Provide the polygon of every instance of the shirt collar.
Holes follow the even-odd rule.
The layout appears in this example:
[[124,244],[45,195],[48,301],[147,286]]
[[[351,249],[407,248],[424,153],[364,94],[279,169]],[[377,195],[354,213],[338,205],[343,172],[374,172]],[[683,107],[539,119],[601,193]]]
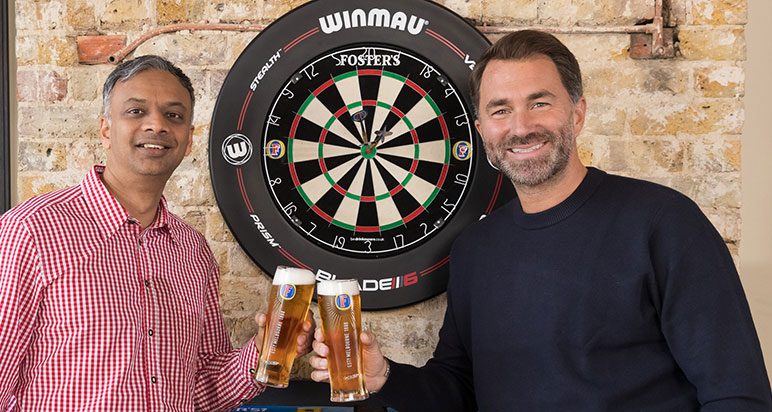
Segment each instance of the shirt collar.
[[[93,213],[99,226],[103,238],[108,238],[116,233],[119,228],[130,221],[137,222],[107,189],[102,181],[101,176],[105,169],[105,165],[95,165],[85,177],[81,183],[81,189],[88,206]],[[174,225],[167,207],[166,199],[162,196],[159,204],[159,208],[154,222],[147,228],[148,230],[163,229],[162,232],[170,233],[173,240],[177,242],[176,237],[169,228]]]

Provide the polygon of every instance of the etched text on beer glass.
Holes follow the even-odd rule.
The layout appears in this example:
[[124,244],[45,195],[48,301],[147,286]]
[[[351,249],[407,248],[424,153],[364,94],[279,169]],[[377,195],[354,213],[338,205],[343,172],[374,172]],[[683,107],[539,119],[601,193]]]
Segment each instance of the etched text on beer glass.
[[319,282],[317,288],[319,308],[324,336],[324,341],[330,349],[327,359],[330,376],[331,401],[342,402],[366,399],[369,395],[365,387],[362,359],[362,350],[359,339],[361,328],[361,304],[359,290],[356,280],[333,280]]
[[315,280],[313,273],[304,269],[279,266],[274,276],[271,289],[268,298],[267,320],[255,379],[260,382],[273,387],[283,388],[288,386],[290,373],[296,355],[297,339],[302,330],[302,325],[306,318],[313,293]]

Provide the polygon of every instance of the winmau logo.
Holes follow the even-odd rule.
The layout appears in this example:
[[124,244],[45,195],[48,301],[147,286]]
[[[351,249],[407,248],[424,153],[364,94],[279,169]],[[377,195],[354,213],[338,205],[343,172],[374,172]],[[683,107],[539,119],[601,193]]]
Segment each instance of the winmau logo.
[[416,35],[420,34],[428,23],[425,19],[412,15],[408,18],[404,12],[397,12],[392,15],[389,10],[375,8],[366,13],[363,9],[357,9],[351,12],[346,10],[332,14],[319,18],[321,30],[326,34],[331,34],[341,30],[359,27],[378,27],[389,28],[402,31],[407,30],[411,35]]

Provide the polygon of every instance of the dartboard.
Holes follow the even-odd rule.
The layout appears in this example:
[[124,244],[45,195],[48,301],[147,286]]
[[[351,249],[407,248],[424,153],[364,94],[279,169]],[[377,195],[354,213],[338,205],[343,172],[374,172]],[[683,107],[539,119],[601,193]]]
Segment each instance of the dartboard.
[[218,206],[238,242],[252,259],[270,276],[278,265],[303,267],[315,271],[317,279],[356,278],[361,286],[363,309],[385,309],[418,302],[443,292],[447,282],[449,249],[459,232],[513,197],[512,188],[487,161],[474,125],[474,114],[468,95],[468,79],[476,60],[488,45],[487,39],[459,16],[435,3],[415,0],[372,1],[317,0],[294,10],[271,24],[250,43],[231,68],[218,97],[210,131],[210,171]]

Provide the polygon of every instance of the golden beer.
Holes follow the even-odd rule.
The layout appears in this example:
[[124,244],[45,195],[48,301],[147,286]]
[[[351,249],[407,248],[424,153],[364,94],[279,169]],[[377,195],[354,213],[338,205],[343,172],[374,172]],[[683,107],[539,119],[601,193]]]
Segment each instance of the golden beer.
[[317,288],[319,309],[321,317],[324,340],[330,350],[327,357],[331,391],[331,401],[336,402],[356,401],[368,398],[369,394],[365,387],[363,368],[362,348],[359,339],[361,328],[361,304],[358,285],[356,280],[330,280],[319,282]]
[[274,276],[269,296],[266,326],[261,348],[255,379],[260,382],[272,387],[283,388],[288,386],[290,373],[296,356],[297,338],[302,331],[302,324],[306,319],[314,289],[315,278],[312,272],[302,269],[279,266]]

